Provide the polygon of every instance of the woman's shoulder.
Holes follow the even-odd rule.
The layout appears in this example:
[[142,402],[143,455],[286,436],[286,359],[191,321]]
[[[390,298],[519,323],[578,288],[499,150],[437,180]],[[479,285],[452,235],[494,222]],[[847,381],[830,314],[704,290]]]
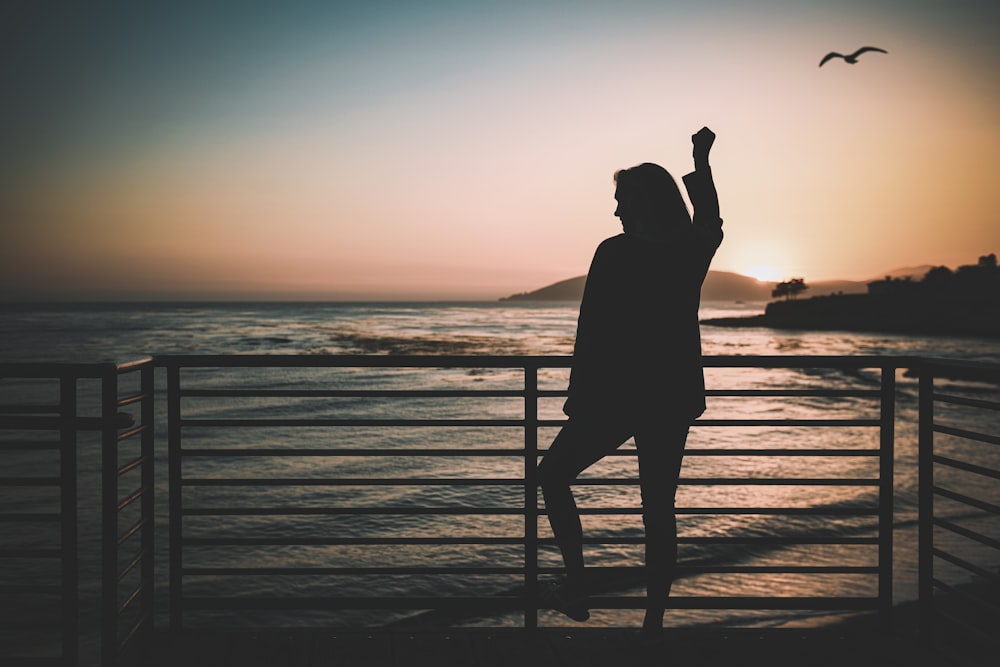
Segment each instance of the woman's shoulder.
[[630,241],[624,233],[621,233],[605,239],[598,245],[598,250],[605,248],[612,248],[621,247]]
[[625,254],[629,245],[629,240],[624,233],[604,239],[598,246],[595,251],[595,258],[615,256]]

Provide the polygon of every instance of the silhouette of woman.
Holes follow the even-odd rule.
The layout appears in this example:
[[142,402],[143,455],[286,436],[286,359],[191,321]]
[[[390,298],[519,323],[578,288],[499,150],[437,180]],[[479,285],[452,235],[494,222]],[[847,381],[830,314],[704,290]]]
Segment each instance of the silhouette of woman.
[[541,603],[579,621],[589,619],[580,518],[570,485],[582,471],[633,437],[636,443],[645,535],[646,611],[639,637],[643,641],[659,641],[677,557],[677,530],[674,504],[684,447],[690,424],[706,409],[698,314],[701,287],[723,235],[718,199],[708,159],[716,135],[706,127],[692,136],[695,169],[683,179],[694,210],[693,221],[673,177],[659,165],[646,163],[615,173],[617,209],[624,232],[599,244],[589,270],[580,309],[567,400],[563,407],[568,419],[539,465],[538,474],[551,527],[565,564],[566,580],[543,591]]

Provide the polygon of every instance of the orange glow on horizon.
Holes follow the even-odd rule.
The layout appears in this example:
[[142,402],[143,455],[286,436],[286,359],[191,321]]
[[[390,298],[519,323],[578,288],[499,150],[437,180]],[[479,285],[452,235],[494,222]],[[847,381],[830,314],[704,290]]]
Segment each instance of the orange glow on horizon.
[[[283,35],[279,26],[251,37],[214,82],[199,80],[197,68],[169,70],[177,55],[165,45],[154,63],[178,77],[178,89],[159,86],[157,77],[135,77],[150,89],[118,91],[123,79],[100,80],[98,62],[89,105],[67,105],[58,119],[57,141],[9,186],[0,179],[0,299],[37,286],[71,294],[131,286],[137,293],[213,291],[390,298],[497,298],[585,274],[598,242],[622,230],[614,215],[613,170],[647,161],[659,162],[678,178],[691,169],[690,134],[706,124],[719,135],[712,157],[726,235],[711,268],[765,280],[867,280],[908,265],[963,265],[1000,248],[1000,193],[991,182],[1000,167],[1000,91],[991,62],[1000,62],[995,40],[924,29],[918,10],[806,9],[774,2],[770,13],[734,4],[731,12],[712,12],[695,2],[683,12],[646,8],[633,14],[600,3],[565,16],[526,4],[501,30],[485,16],[464,9],[444,21],[369,15],[358,26],[315,22]],[[873,42],[890,52],[852,65],[836,61],[817,67],[823,52]],[[132,116],[100,96],[150,100]],[[260,50],[255,40],[264,32],[289,49]],[[979,30],[973,17],[945,16]],[[359,38],[329,39],[349,27]],[[113,52],[127,64],[129,51]]]

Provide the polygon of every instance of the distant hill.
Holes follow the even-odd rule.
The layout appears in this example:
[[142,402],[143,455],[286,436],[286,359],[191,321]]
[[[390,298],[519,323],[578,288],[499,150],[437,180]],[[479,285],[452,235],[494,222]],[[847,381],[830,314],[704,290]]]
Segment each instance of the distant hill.
[[917,279],[921,278],[935,266],[933,265],[919,265],[921,266],[899,268],[888,272],[882,275],[876,276],[870,281],[879,280],[889,277],[899,279],[909,277],[913,279]]
[[581,301],[586,279],[585,275],[560,281],[533,291],[519,293],[506,297],[501,297],[499,301]]
[[[730,272],[718,271],[709,271],[702,292],[702,298],[706,300],[759,301],[768,300],[775,283],[759,281],[753,278]],[[587,276],[579,276],[549,285],[533,291],[516,294],[499,299],[503,301],[577,301],[581,300]]]
[[[777,283],[772,281],[761,281],[751,277],[732,272],[710,270],[703,285],[702,299],[706,301],[769,301],[773,290]],[[932,266],[924,266],[900,268],[864,281],[835,280],[808,282],[807,296],[821,296],[841,293],[846,294],[856,294],[865,293],[869,282],[887,277],[902,278],[909,276],[915,278],[922,277]],[[586,276],[579,276],[557,282],[535,290],[502,297],[499,301],[579,301],[582,297]]]

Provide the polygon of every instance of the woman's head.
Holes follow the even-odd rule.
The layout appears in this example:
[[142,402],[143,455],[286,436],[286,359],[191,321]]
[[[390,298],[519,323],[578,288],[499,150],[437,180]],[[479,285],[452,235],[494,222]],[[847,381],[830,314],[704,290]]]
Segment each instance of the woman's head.
[[666,169],[653,163],[644,163],[633,167],[617,171],[613,177],[617,186],[615,196],[618,203],[615,214],[621,221],[625,232],[645,236],[656,236],[676,227],[691,223],[691,218],[686,204],[674,179]]

